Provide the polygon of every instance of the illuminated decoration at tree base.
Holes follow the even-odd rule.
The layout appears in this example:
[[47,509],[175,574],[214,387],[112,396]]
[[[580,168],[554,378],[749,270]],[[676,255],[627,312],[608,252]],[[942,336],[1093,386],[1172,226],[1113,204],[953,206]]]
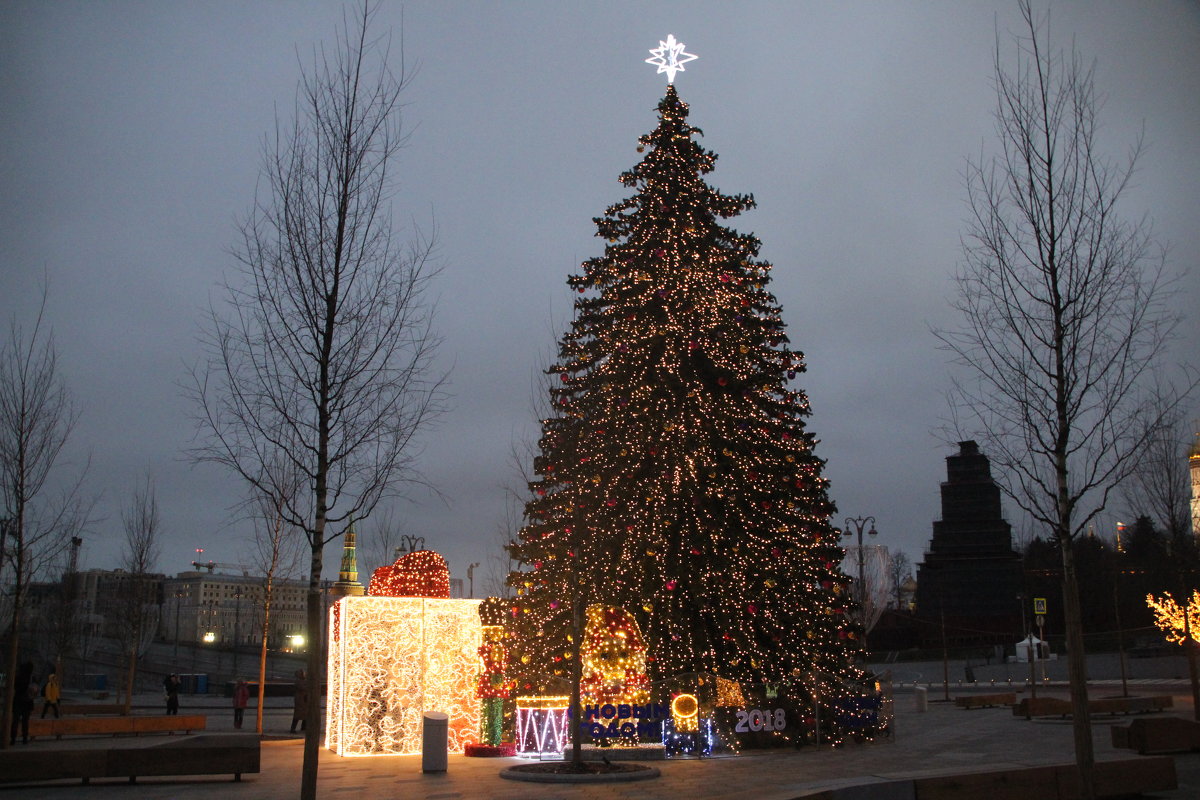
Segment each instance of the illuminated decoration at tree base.
[[683,730],[677,727],[673,719],[666,719],[663,724],[663,745],[667,758],[687,755],[705,757],[712,755],[714,747],[714,736],[713,723],[711,719],[703,718],[697,720],[695,725],[691,726],[689,730]]
[[[586,608],[586,620],[581,651],[582,661],[581,696],[584,704],[599,707],[608,705],[616,707],[647,704],[649,697],[649,683],[646,671],[646,645],[635,618],[621,607],[592,604]],[[637,737],[622,735],[613,742],[625,745],[637,744]],[[613,739],[607,735],[600,737],[592,737]]]
[[421,750],[422,717],[427,710],[448,714],[448,746],[451,753],[462,753],[466,744],[477,740],[480,723],[480,707],[476,691],[482,630],[478,613],[479,601],[404,597],[343,597],[330,608],[326,747],[343,756],[418,754]]
[[568,712],[570,700],[568,696],[518,697],[516,702],[517,712],[517,750],[520,755],[536,755],[560,753],[566,748],[569,740]]
[[497,747],[503,743],[505,704],[510,701],[516,683],[506,678],[507,656],[506,634],[504,624],[506,601],[496,597],[484,598],[479,606],[483,643],[479,650],[481,665],[477,692],[482,702],[482,720],[480,732],[480,743]]

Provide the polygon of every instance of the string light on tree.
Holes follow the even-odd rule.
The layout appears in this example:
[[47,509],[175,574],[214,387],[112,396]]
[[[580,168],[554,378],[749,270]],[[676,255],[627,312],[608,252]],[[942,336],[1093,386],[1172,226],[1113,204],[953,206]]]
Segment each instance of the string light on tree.
[[[808,397],[792,383],[805,368],[803,354],[790,346],[780,306],[769,290],[772,265],[759,257],[760,240],[723,223],[755,205],[752,196],[724,194],[705,183],[717,156],[701,147],[672,81],[658,107],[658,126],[639,140],[640,161],[619,179],[633,194],[608,208],[595,224],[605,249],[567,280],[577,295],[574,320],[560,341],[556,363],[550,367],[552,415],[544,419],[523,526],[509,548],[519,567],[508,578],[516,593],[509,610],[518,671],[568,676],[575,645],[571,640],[572,599],[584,591],[590,603],[621,606],[635,619],[646,645],[646,670],[653,683],[684,672],[714,674],[744,686],[781,685],[793,704],[822,703],[821,720],[832,720],[864,693],[855,659],[861,651],[861,624],[847,615],[852,603],[826,478],[807,424]],[[672,35],[646,59],[672,80],[692,57]]]

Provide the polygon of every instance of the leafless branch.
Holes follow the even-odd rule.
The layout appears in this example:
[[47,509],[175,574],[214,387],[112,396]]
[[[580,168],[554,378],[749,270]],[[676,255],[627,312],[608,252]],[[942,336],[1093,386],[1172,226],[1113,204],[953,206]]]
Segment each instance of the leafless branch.
[[[440,340],[434,332],[429,286],[436,276],[434,234],[415,231],[403,238],[393,227],[390,200],[397,188],[396,159],[405,142],[401,124],[402,95],[410,78],[390,68],[390,40],[369,38],[374,9],[366,3],[343,23],[332,51],[317,48],[300,81],[292,121],[278,121],[273,135],[265,140],[262,189],[242,227],[234,252],[239,272],[225,284],[225,302],[207,316],[204,339],[210,359],[194,371],[188,389],[196,403],[203,440],[192,456],[231,469],[262,495],[279,497],[283,522],[304,532],[309,541],[309,680],[319,684],[322,671],[320,582],[324,545],[354,520],[365,520],[380,501],[424,481],[416,467],[419,434],[444,408],[444,376],[435,370],[434,355]],[[319,726],[311,725],[306,736],[301,796],[315,797]],[[283,495],[272,492],[280,466],[298,478],[304,491]],[[309,718],[316,719],[319,693],[311,692]]]

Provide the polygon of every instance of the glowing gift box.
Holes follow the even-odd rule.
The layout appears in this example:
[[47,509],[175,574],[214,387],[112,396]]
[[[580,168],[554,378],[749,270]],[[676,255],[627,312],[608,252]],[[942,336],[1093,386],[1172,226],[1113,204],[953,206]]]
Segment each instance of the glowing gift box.
[[461,754],[466,744],[477,741],[481,711],[476,691],[482,631],[478,610],[479,601],[405,597],[345,596],[330,608],[326,747],[343,756],[420,754],[423,715],[427,711],[439,711],[449,716],[448,751]]

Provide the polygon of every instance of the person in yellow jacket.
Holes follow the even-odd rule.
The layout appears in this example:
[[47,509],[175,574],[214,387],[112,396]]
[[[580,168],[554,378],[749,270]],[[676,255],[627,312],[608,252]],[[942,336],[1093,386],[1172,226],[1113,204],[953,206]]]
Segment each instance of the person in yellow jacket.
[[59,705],[61,697],[61,690],[56,673],[51,672],[48,677],[42,691],[44,702],[41,718],[45,718],[47,711],[52,708],[56,719],[60,717],[60,710]]

